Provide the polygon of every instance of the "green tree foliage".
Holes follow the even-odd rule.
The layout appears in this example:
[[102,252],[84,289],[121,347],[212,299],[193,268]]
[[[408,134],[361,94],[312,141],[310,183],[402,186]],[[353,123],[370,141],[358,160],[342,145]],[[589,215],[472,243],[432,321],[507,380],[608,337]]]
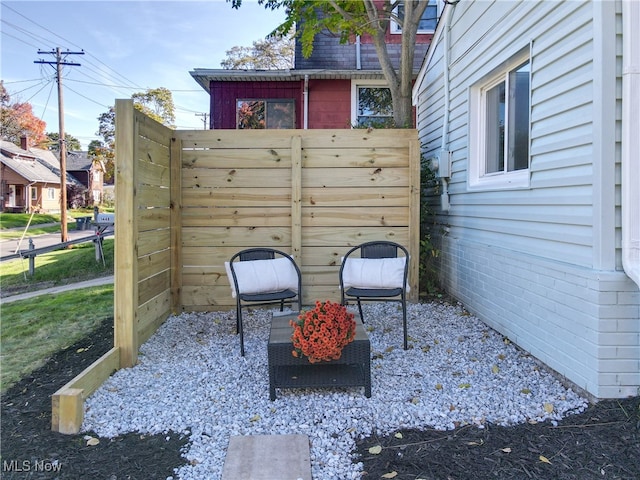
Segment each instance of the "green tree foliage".
[[[141,92],[133,93],[132,97],[135,108],[157,121],[171,128],[175,128],[175,108],[171,91],[165,87],[161,87]],[[99,157],[105,166],[105,182],[109,183],[113,182],[115,171],[115,106],[98,116],[99,126],[97,134],[103,138],[103,142],[92,141],[89,147],[89,153],[95,158]]]
[[34,115],[31,104],[26,102],[11,102],[11,99],[2,81],[0,81],[0,133],[3,140],[19,145],[22,144],[20,140],[22,136],[27,136],[29,147],[35,146],[42,147],[46,146],[47,138],[45,134],[46,123]]
[[115,157],[113,148],[108,148],[101,142],[96,139],[89,143],[88,152],[89,157],[93,159],[93,161],[100,161],[104,167],[104,182],[108,184],[112,184],[114,180],[115,166]]
[[225,69],[229,69],[236,70],[240,69],[255,70],[275,70],[290,69],[294,67],[294,61],[295,43],[293,35],[281,36],[272,36],[262,40],[254,41],[252,47],[247,47],[235,46],[225,52],[227,56],[220,64]]
[[162,87],[152,89],[147,89],[146,91],[134,93],[131,98],[134,100],[134,107],[160,123],[171,128],[175,128],[175,109],[172,97],[172,93],[169,89]]
[[[354,35],[369,35],[375,47],[378,59],[392,96],[395,127],[413,127],[413,113],[411,100],[415,43],[420,20],[428,4],[427,0],[403,0],[403,14],[401,18],[396,14],[399,1],[385,0],[258,0],[258,3],[271,10],[285,8],[287,15],[285,21],[273,31],[271,35],[285,35],[295,27],[302,46],[303,56],[308,57],[313,53],[313,43],[316,35],[326,30],[339,35],[342,42],[347,42]],[[392,20],[401,25],[402,35],[400,62],[398,68],[394,67],[386,44],[386,33]],[[234,8],[240,8],[243,0],[228,0]]]
[[[75,137],[65,132],[65,140],[67,151],[81,151],[82,149],[80,141]],[[47,132],[46,135],[48,139],[47,144],[49,150],[54,151],[59,151],[59,132]]]

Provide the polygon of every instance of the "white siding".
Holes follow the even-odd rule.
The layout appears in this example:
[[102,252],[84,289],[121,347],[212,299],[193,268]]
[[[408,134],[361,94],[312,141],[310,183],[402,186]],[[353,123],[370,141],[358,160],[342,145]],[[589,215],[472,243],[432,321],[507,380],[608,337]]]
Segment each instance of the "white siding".
[[[449,57],[450,99],[447,148],[452,152],[452,174],[448,185],[450,209],[437,215],[441,224],[446,225],[447,235],[440,237],[442,281],[447,290],[488,323],[596,397],[615,397],[638,393],[640,382],[640,293],[620,268],[619,154],[620,68],[620,2],[482,1],[462,1],[452,8]],[[472,191],[468,187],[470,107],[471,86],[478,85],[527,46],[531,46],[531,106],[530,187],[525,189]],[[437,36],[416,88],[418,130],[427,157],[441,149],[444,117],[443,35]]]

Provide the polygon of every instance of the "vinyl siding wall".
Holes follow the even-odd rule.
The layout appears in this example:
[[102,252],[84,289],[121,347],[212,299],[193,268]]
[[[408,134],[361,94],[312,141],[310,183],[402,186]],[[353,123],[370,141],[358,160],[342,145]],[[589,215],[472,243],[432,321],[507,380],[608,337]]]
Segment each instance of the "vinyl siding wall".
[[[433,233],[442,251],[439,267],[443,286],[483,320],[594,396],[602,398],[636,395],[640,384],[640,293],[622,270],[620,258],[620,172],[621,10],[619,2],[514,2],[462,1],[452,10],[450,38],[450,100],[446,147],[452,152],[452,170],[449,188],[450,211],[439,210],[439,226]],[[468,187],[470,112],[471,86],[480,85],[514,55],[531,46],[531,108],[530,187],[525,189],[472,191]],[[417,88],[418,129],[426,157],[434,155],[442,145],[444,113],[443,36],[438,37]],[[433,196],[434,206],[439,209],[439,196]]]

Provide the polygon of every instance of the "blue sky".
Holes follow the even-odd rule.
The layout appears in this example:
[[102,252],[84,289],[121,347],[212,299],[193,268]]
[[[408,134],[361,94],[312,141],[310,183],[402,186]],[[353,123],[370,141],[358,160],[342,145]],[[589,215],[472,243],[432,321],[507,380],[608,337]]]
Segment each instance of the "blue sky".
[[66,67],[63,71],[65,132],[79,139],[84,150],[96,136],[99,115],[107,111],[117,98],[130,98],[131,94],[150,88],[164,87],[171,90],[176,108],[176,124],[179,129],[204,128],[202,113],[209,113],[209,97],[188,73],[195,68],[221,68],[220,63],[226,56],[225,52],[235,46],[251,46],[254,41],[262,39],[285,19],[284,10],[270,12],[251,0],[244,0],[241,8],[235,11],[225,0],[195,1],[2,1],[0,8],[1,30],[1,53],[0,76],[13,100],[31,102],[35,115],[47,123],[46,132],[58,132],[58,102],[54,66],[33,63],[37,60],[54,61],[55,55],[38,55],[38,50],[49,52],[59,48],[75,52],[84,50],[85,55],[69,55],[66,60],[82,64],[78,67]]

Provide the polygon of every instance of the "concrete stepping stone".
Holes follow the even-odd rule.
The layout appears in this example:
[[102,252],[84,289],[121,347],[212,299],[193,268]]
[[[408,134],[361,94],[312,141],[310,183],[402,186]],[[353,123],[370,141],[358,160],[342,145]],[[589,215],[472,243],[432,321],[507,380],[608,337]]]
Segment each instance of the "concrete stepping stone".
[[231,436],[223,468],[222,480],[312,480],[310,460],[309,439],[307,435],[263,435]]

